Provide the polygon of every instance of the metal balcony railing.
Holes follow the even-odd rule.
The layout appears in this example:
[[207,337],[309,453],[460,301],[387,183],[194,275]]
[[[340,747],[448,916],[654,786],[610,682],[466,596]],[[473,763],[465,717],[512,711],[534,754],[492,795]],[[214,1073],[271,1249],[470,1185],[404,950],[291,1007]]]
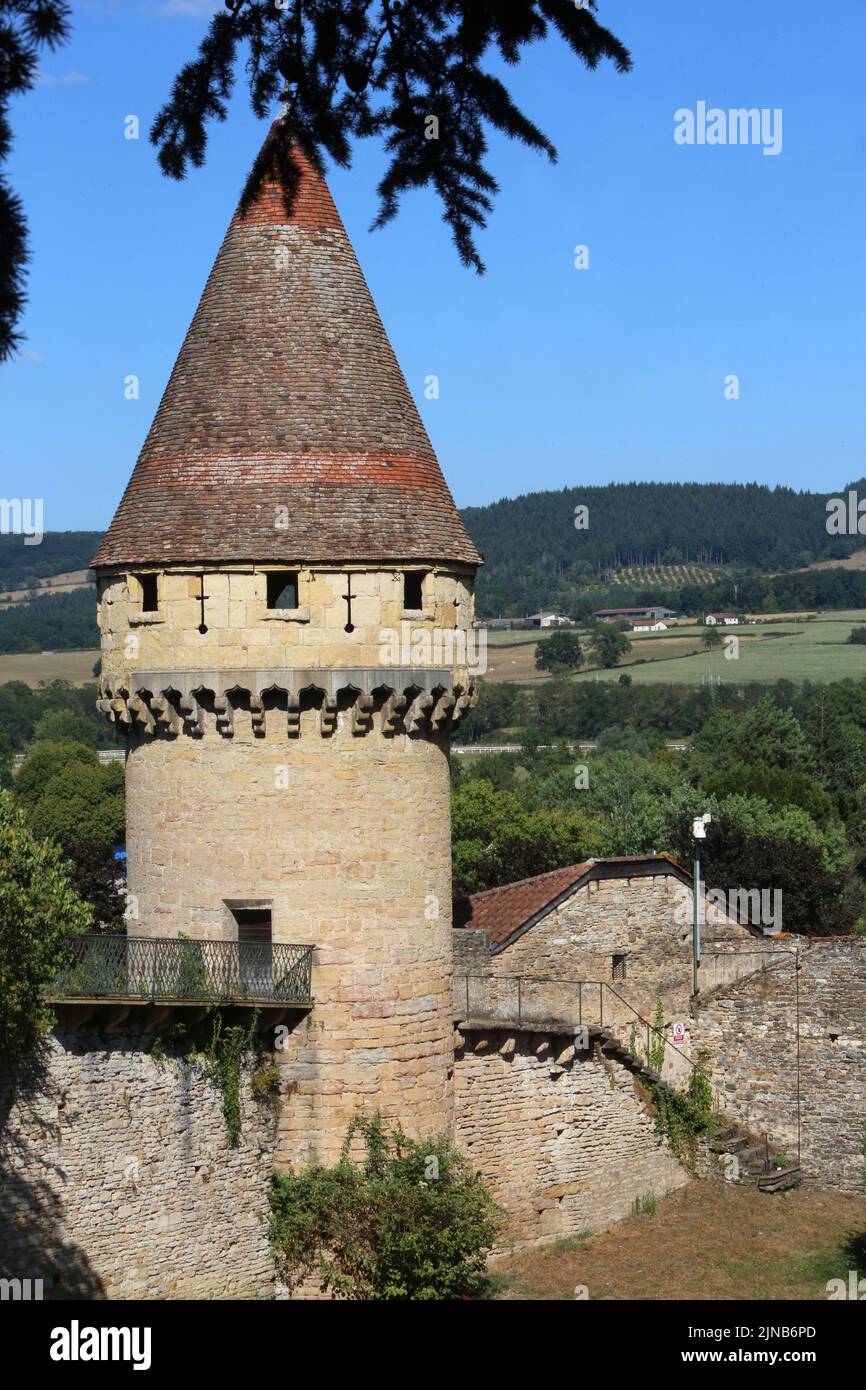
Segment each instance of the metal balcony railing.
[[203,940],[84,935],[69,940],[68,961],[57,978],[54,994],[58,999],[114,999],[262,1003],[310,1003],[313,947],[283,943],[269,944]]

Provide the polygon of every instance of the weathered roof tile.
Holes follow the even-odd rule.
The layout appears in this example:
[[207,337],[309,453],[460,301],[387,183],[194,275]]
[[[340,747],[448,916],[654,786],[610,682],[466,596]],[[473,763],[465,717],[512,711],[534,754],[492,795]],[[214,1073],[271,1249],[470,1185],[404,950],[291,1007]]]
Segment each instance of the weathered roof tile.
[[290,217],[279,188],[267,183],[245,215],[234,215],[124,496],[93,565],[239,561],[292,563],[426,560],[477,564],[481,560],[460,518],[327,186],[309,160],[296,151],[302,175]]

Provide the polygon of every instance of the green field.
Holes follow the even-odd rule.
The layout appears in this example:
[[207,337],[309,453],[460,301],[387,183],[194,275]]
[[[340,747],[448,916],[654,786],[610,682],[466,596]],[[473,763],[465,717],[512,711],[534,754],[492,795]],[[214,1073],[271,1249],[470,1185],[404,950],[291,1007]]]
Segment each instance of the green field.
[[[798,682],[807,680],[818,683],[866,676],[866,646],[847,644],[847,638],[853,625],[866,622],[866,610],[830,613],[807,621],[760,622],[755,625],[722,629],[723,646],[711,652],[702,651],[689,655],[672,655],[663,633],[636,640],[627,663],[612,670],[589,670],[576,674],[575,680],[617,680],[625,669],[634,682],[701,684],[710,676],[725,683],[774,682],[782,678]],[[735,658],[725,657],[724,638],[733,635],[739,638],[739,655]],[[696,629],[677,629],[681,637]]]

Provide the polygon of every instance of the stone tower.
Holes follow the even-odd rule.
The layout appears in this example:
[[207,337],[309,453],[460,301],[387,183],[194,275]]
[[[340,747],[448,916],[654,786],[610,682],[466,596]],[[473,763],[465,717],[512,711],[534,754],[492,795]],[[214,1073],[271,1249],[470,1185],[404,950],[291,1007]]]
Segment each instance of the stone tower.
[[258,939],[314,945],[313,1007],[281,1053],[287,1083],[279,1155],[284,1162],[334,1157],[351,1116],[362,1106],[380,1108],[415,1133],[433,1133],[450,1125],[452,1059],[449,736],[474,699],[470,663],[474,575],[480,558],[463,527],[329,191],[310,161],[297,154],[302,176],[290,216],[280,190],[267,183],[245,216],[234,214],[131,479],[95,559],[102,647],[100,707],[127,739],[128,884],[134,911],[130,936]]

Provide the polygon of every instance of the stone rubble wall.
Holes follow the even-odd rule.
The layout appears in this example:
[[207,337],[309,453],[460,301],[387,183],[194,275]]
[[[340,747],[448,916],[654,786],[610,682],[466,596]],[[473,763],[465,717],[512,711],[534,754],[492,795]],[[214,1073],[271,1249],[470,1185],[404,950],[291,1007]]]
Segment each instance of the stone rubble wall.
[[456,1142],[487,1180],[495,1197],[508,1210],[508,1225],[501,1242],[502,1249],[532,1246],[602,1228],[629,1215],[636,1201],[650,1194],[660,1197],[690,1181],[687,1172],[658,1136],[645,1094],[634,1074],[593,1047],[587,1052],[575,1051],[572,1038],[551,1033],[471,1028],[462,1031],[455,1069]]
[[[801,1164],[805,1183],[855,1192],[863,1191],[866,1171],[866,940],[854,937],[817,939],[784,937],[764,971],[700,997],[692,1027],[692,1044],[710,1050],[713,1076],[724,1110],[763,1136],[789,1160],[796,1160],[798,1139],[797,1104],[799,1083]],[[797,1040],[799,1006],[799,1069]]]
[[267,1185],[276,1134],[273,1110],[251,1097],[247,1073],[242,1086],[242,1128],[238,1148],[228,1146],[220,1092],[204,1077],[201,1062],[183,1060],[167,1043],[163,1061],[147,1054],[153,1037],[127,1028],[107,1036],[65,1031],[58,1025],[18,1082],[6,1067],[0,1073],[0,1264],[3,1278],[42,1278],[45,1298],[175,1299],[272,1298],[275,1275],[267,1239]]

